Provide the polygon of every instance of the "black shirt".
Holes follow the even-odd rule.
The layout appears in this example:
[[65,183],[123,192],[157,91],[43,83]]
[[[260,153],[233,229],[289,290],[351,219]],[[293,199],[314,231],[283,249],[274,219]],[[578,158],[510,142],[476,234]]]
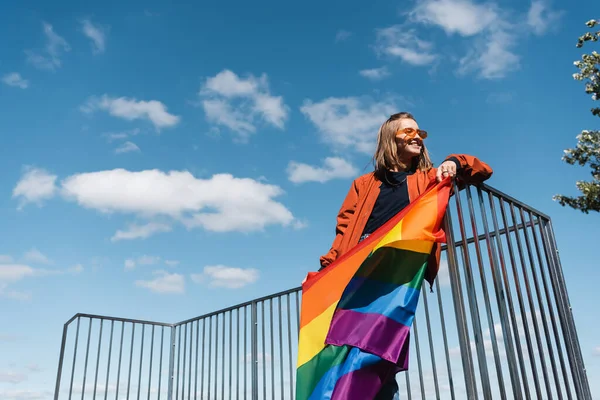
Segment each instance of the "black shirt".
[[380,191],[370,216],[363,231],[362,235],[367,234],[371,234],[408,205],[410,202],[408,191],[408,186],[406,180],[408,176],[414,172],[392,172],[388,171],[382,176],[380,187]]

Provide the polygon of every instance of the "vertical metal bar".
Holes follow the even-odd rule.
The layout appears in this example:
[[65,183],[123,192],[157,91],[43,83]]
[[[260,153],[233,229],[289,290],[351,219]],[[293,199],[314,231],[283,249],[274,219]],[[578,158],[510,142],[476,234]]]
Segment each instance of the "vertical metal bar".
[[473,326],[473,331],[483,392],[485,399],[492,398],[490,383],[484,344],[483,339],[483,335],[475,286],[467,241],[467,235],[463,215],[463,211],[457,185],[454,185],[456,193],[455,197],[457,213],[457,217],[461,234],[463,241],[462,247],[465,272],[465,277],[467,289],[467,297],[469,304],[471,318]]
[[120,375],[121,369],[122,357],[124,338],[124,333],[125,323],[123,320],[122,325],[120,343],[119,356],[118,367],[117,376],[117,380],[115,394],[115,400],[118,400],[120,381]]
[[84,366],[84,371],[82,389],[82,399],[84,398],[86,381],[87,369],[89,353],[90,342],[91,338],[92,318],[89,318],[88,337],[87,342],[85,359]]
[[236,351],[236,356],[237,360],[236,365],[236,400],[239,400],[239,392],[240,376],[239,372],[240,358],[240,327],[239,323],[240,319],[239,317],[241,308],[236,309],[236,344],[237,342]]
[[433,341],[430,319],[428,303],[428,296],[425,283],[422,283],[422,293],[424,304],[425,314],[429,345],[430,354],[431,358],[434,383],[434,387],[436,395],[436,399],[439,399],[440,397],[438,378],[435,355],[435,351]]
[[296,306],[297,324],[298,332],[299,334],[300,326],[300,294],[299,296],[300,291],[299,290],[295,292],[296,298]]
[[[510,325],[507,308],[505,301],[507,290],[510,291],[509,286],[505,291],[499,269],[496,248],[490,235],[485,203],[482,191],[478,186],[477,190],[482,220],[484,228],[484,233],[490,265],[492,280],[496,296],[496,300],[498,308],[501,327],[505,345],[508,364],[509,373],[512,385],[513,395],[516,399],[522,399],[522,393],[517,364],[511,331],[509,329]],[[495,333],[495,325],[492,326],[494,332],[492,338],[497,350],[497,339]],[[501,372],[501,360],[498,365]]]
[[281,391],[281,399],[284,399],[284,383],[283,385],[284,380],[283,376],[284,372],[283,363],[283,338],[282,325],[283,327],[282,318],[282,314],[281,297],[278,297],[278,308],[279,316],[278,314],[279,330],[279,346],[280,364],[279,362],[280,369],[280,373],[281,385],[280,383]]
[[233,372],[232,359],[232,339],[233,331],[232,318],[233,310],[229,312],[229,399],[231,400],[232,398],[232,376]]
[[[520,212],[521,218],[525,228],[523,229],[531,266],[531,274],[534,281],[534,285],[539,306],[546,340],[546,344],[550,360],[558,397],[561,400],[563,399],[562,392],[560,389],[558,372],[554,355],[554,351],[551,343],[551,339],[540,287],[537,277],[533,252],[523,209],[521,207]],[[531,230],[535,241],[535,245],[537,253],[539,270],[542,271],[543,267],[541,257],[537,243],[534,226],[532,225]],[[551,313],[551,305],[548,303],[548,313]],[[533,224],[531,213],[529,213],[530,223]],[[548,387],[548,392],[551,393],[550,387]],[[547,386],[551,386],[549,382]]]
[[[492,312],[483,258],[479,241],[478,238],[474,242],[480,277],[486,312],[490,334],[498,381],[498,385],[501,399],[506,399],[506,393],[502,368],[498,346],[495,330],[495,325]],[[468,207],[472,228],[473,235],[475,238],[479,237],[477,228],[477,224],[471,192],[471,188],[467,186],[466,190]]]
[[[179,386],[179,377],[181,374],[181,399],[183,400],[185,397],[185,368],[186,364],[185,364],[187,357],[187,328],[188,324],[183,324],[183,364],[176,363],[178,364],[177,371],[177,386]],[[183,368],[183,372],[180,372],[180,368],[184,367]],[[181,325],[179,328],[181,334]],[[177,349],[178,352],[181,349]]]
[[[503,282],[506,289],[505,293],[508,303],[509,308],[508,313],[512,324],[518,361],[523,377],[523,387],[525,394],[527,400],[531,400],[528,380],[525,367],[523,354],[520,342],[520,338],[514,305],[510,288],[503,247],[499,226],[496,208],[494,204],[494,198],[491,192],[488,192],[488,196],[497,246]],[[508,228],[505,224],[506,234],[509,234]],[[499,199],[500,203],[503,200]]]
[[404,372],[406,381],[407,389],[407,398],[408,400],[412,400],[412,393],[410,381],[409,371],[408,370]]
[[212,352],[212,322],[213,316],[209,317],[209,321],[208,354],[208,361],[207,359],[208,366],[207,389],[208,392],[207,399],[211,399],[211,380],[212,356],[211,358]]
[[58,400],[60,388],[62,371],[63,367],[66,342],[69,324],[65,323],[63,327],[63,332],[61,342],[61,346],[58,365],[57,372],[57,376],[55,385],[54,400]]
[[450,390],[451,400],[455,400],[454,384],[450,359],[449,349],[446,330],[445,320],[440,291],[439,279],[436,279],[435,283],[436,285],[437,297],[440,317],[442,329],[442,335],[443,339],[446,362],[446,366],[448,374],[449,380],[449,386]]
[[173,391],[174,375],[175,350],[176,342],[176,332],[177,326],[171,326],[170,343],[169,365],[168,382],[168,400],[172,400]]
[[[178,360],[178,389],[179,387],[179,377],[181,376],[182,383],[181,386],[181,399],[183,400],[185,397],[186,373],[186,367],[187,345],[187,336],[188,338],[187,331],[188,325],[187,323],[183,325],[183,339],[184,343],[183,352],[183,362],[181,365]],[[180,325],[180,336],[182,330]],[[180,351],[178,348],[178,355]],[[181,373],[181,367],[183,371]]]
[[190,330],[190,342],[189,351],[189,355],[188,382],[188,400],[191,398],[191,394],[192,374],[192,361],[193,337],[194,327],[193,322],[189,322]]
[[453,303],[456,317],[457,330],[465,381],[465,387],[468,399],[478,399],[474,368],[470,345],[465,306],[461,287],[460,272],[458,266],[458,262],[455,251],[456,247],[452,225],[450,210],[447,209],[445,217],[445,229],[447,233],[447,246],[449,275],[451,287]]
[[[204,380],[205,373],[204,362],[206,354],[205,335],[206,322],[206,318],[202,320],[202,354],[201,369],[202,373],[201,382],[201,387],[200,391],[201,395],[201,399],[203,398],[204,394]],[[209,341],[209,354],[210,352],[210,339]],[[207,375],[210,376],[210,373]]]
[[[501,198],[499,202],[503,224],[505,226],[507,243],[515,287],[521,315],[521,319],[523,324],[529,359],[531,363],[532,373],[534,384],[538,398],[541,397],[541,389],[538,376],[533,347],[529,326],[526,316],[527,315],[525,303],[523,299],[519,275],[517,269],[517,264],[511,239],[508,218],[504,205],[505,200]],[[513,226],[516,240],[518,240],[518,228],[515,220],[513,216]]]
[[218,371],[219,371],[218,366],[219,343],[219,314],[215,315],[215,362],[214,369],[215,373],[214,388],[215,397],[217,396],[218,390],[218,380],[219,376]]
[[77,317],[77,321],[75,338],[74,351],[72,367],[69,394],[69,400],[71,400],[73,387],[76,361],[76,357],[77,353],[78,345],[79,334],[80,322],[81,317]]
[[[178,334],[177,343],[177,359],[176,363],[177,373],[177,379],[175,387],[175,399],[178,400],[179,398],[179,392],[181,372],[181,344],[182,326],[178,324],[177,329]],[[175,374],[175,367],[173,371]]]
[[159,367],[159,372],[158,377],[159,375],[158,386],[158,400],[160,400],[161,390],[162,375],[163,357],[164,337],[164,326],[162,326],[161,329],[161,342],[160,346]]
[[420,387],[422,400],[426,400],[425,393],[425,388],[423,376],[423,372],[421,360],[421,356],[419,343],[419,339],[416,314],[413,318],[413,325],[415,336],[414,334],[415,340],[415,345],[417,358],[417,362],[419,377]]
[[104,400],[107,400],[108,392],[108,387],[110,371],[111,360],[112,350],[113,337],[114,329],[114,320],[111,320],[111,327],[109,345],[108,357],[107,368],[105,387],[105,389]]
[[287,304],[287,310],[288,318],[287,316],[288,334],[288,358],[290,379],[290,383],[289,387],[290,391],[290,400],[294,398],[294,379],[292,361],[292,353],[291,330],[291,317],[290,296],[289,292],[286,296]]
[[226,322],[225,317],[226,314],[222,314],[222,323],[223,327],[222,332],[222,364],[221,385],[221,399],[224,400],[225,377],[225,343],[226,331],[225,326]]
[[98,374],[99,368],[99,364],[101,351],[102,335],[103,323],[103,319],[100,319],[100,327],[98,343],[97,356],[96,364],[95,377],[93,393],[93,400],[95,400],[97,391]]
[[267,385],[266,382],[266,362],[265,339],[265,301],[261,301],[261,317],[262,339],[262,356],[263,378],[263,399],[267,399],[266,390]]
[[[195,366],[196,370],[194,374],[194,400],[198,399],[198,346],[200,343],[200,319],[196,320],[196,357]],[[200,394],[200,397],[202,397],[202,394]]]
[[245,305],[244,310],[244,399],[248,398],[247,397],[247,321],[247,308]]
[[551,221],[547,221],[547,227],[553,262],[551,268],[551,276],[555,278],[556,283],[555,296],[559,302],[561,313],[561,323],[563,326],[563,332],[567,335],[566,345],[567,353],[570,363],[576,391],[578,398],[587,400],[592,398],[582,354],[572,313],[572,309],[569,298],[564,278],[560,259],[553,230]]
[[145,324],[142,324],[141,340],[140,351],[139,373],[138,378],[138,387],[137,400],[141,399],[140,398],[141,390],[141,380],[143,365],[144,342],[144,340]]
[[271,360],[271,396],[274,397],[275,395],[275,376],[274,353],[274,330],[273,307],[273,303],[274,299],[272,297],[269,301],[270,305],[270,340],[271,348],[270,346]]
[[251,373],[252,381],[252,400],[258,400],[258,364],[257,343],[257,306],[256,302],[251,302],[251,345],[252,357],[251,355],[252,367]]
[[[544,380],[547,391],[548,381],[549,381],[541,341],[535,310],[535,306],[533,302],[533,297],[531,291],[523,249],[518,229],[517,228],[515,235],[519,257],[520,258],[523,276],[523,280],[525,285],[527,296],[528,304],[531,311],[531,316],[538,352]],[[517,220],[514,208],[514,204],[510,203],[511,216],[515,227],[518,227],[518,220]],[[525,319],[524,323],[527,325],[528,323]],[[552,395],[547,393],[550,399]],[[531,268],[533,268],[532,264]]]
[[[553,303],[547,281],[546,275],[544,271],[545,268],[541,267],[541,272],[544,289],[547,301],[549,305],[549,311],[551,318],[553,330],[555,338],[560,365],[565,387],[565,391],[569,400],[572,400],[571,387],[570,387],[568,374],[561,346],[561,335],[558,328],[554,311]],[[545,232],[545,227],[541,217],[538,216],[538,226],[540,237],[544,250],[547,268],[548,266],[549,275],[551,275],[550,265],[552,263],[549,244]],[[557,309],[560,308],[560,304],[556,304]],[[536,240],[536,249],[538,245]]]
[[132,365],[133,357],[134,340],[135,334],[135,323],[132,323],[132,332],[130,349],[129,370],[128,374],[127,391],[127,399],[129,399],[130,390],[131,382]]
[[[152,379],[153,354],[154,347],[155,325],[152,325],[151,334],[150,356],[149,368],[148,385],[148,400],[150,400],[151,387]],[[141,387],[141,383],[140,381],[140,385]]]

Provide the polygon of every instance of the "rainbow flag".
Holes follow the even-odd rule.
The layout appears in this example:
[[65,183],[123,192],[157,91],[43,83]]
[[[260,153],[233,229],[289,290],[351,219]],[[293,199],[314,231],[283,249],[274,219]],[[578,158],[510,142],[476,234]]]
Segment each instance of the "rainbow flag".
[[302,302],[298,351],[296,396],[297,400],[314,400],[331,399],[358,400],[373,399],[387,379],[394,379],[395,374],[408,368],[410,329],[417,306],[429,256],[435,243],[445,242],[445,233],[441,227],[450,194],[451,180],[448,178],[439,183],[432,183],[422,195],[375,232],[321,272],[310,272],[302,286]]

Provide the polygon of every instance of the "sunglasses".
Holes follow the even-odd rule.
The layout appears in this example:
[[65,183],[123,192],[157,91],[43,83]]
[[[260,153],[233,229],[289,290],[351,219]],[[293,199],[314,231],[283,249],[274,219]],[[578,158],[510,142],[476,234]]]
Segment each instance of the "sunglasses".
[[427,138],[428,134],[427,131],[424,130],[407,127],[396,132],[396,135],[401,134],[405,134],[406,136],[405,140],[409,140],[414,138],[417,134],[423,139]]

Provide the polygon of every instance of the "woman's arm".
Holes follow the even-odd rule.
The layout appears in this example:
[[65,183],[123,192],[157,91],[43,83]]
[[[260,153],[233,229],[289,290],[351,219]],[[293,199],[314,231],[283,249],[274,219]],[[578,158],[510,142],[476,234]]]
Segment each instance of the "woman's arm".
[[355,212],[358,200],[358,194],[357,183],[355,179],[352,184],[347,194],[337,215],[336,235],[328,253],[320,257],[321,269],[326,267],[336,260],[339,254],[339,247],[340,245],[349,223]]
[[487,164],[477,158],[476,157],[464,154],[452,154],[445,158],[445,161],[454,161],[457,166],[457,176],[466,184],[478,184],[483,182],[492,176],[493,172],[492,168]]

